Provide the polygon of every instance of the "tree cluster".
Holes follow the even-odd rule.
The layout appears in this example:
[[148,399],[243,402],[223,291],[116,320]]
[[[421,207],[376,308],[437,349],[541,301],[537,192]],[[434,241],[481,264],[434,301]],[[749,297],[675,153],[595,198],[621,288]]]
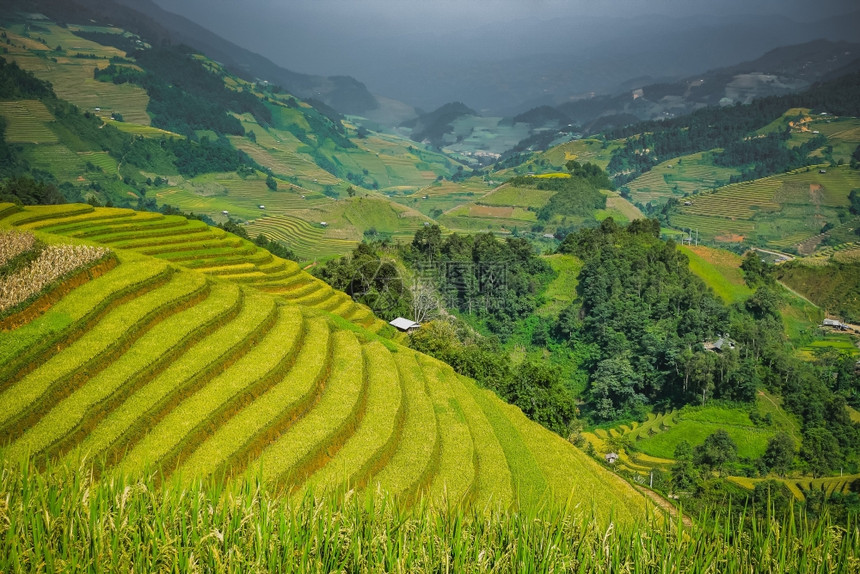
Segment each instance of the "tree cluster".
[[504,339],[512,334],[516,322],[530,316],[540,303],[540,292],[552,276],[553,272],[546,262],[539,258],[531,244],[523,238],[510,237],[500,240],[490,233],[471,235],[452,234],[443,239],[439,226],[431,225],[418,230],[404,256],[416,272],[429,277],[447,309],[468,314],[480,319],[490,331]]
[[607,218],[598,228],[582,230],[569,235],[559,247],[559,252],[576,255],[585,262],[579,276],[578,299],[560,315],[554,330],[557,337],[568,340],[571,345],[590,345],[599,351],[587,367],[590,376],[589,405],[593,416],[605,420],[634,415],[647,404],[702,402],[711,397],[749,399],[749,366],[740,361],[736,352],[727,347],[720,352],[705,350],[702,344],[716,341],[729,329],[729,311],[689,269],[687,257],[678,250],[673,242],[659,240],[659,223],[653,220],[636,220],[624,229]]
[[522,364],[514,364],[509,353],[502,348],[497,339],[492,338],[476,337],[465,329],[458,329],[453,322],[432,321],[410,336],[410,347],[448,363],[460,374],[473,378],[481,385],[494,391],[506,401],[519,407],[530,419],[563,436],[567,436],[568,430],[576,415],[576,407],[573,397],[563,383],[558,370],[546,362],[535,359],[526,359]]

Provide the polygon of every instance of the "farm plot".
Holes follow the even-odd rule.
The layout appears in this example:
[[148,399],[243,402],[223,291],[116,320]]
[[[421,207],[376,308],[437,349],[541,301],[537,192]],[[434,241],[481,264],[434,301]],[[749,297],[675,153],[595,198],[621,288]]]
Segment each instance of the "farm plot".
[[[108,455],[108,460],[114,461],[153,428],[184,399],[192,396],[239,359],[253,346],[267,335],[273,326],[275,317],[274,308],[268,305],[264,295],[236,290],[228,297],[236,297],[240,307],[235,315],[216,331],[197,343],[187,348],[185,352],[152,380],[129,396],[93,428],[88,433],[78,448],[79,453],[95,456]],[[73,452],[66,457],[72,461],[80,455]]]
[[699,246],[684,246],[680,248],[688,257],[690,270],[706,283],[724,301],[729,304],[744,300],[752,294],[752,290],[746,286],[740,267],[741,257],[728,251]]
[[5,390],[0,396],[0,400],[7,408],[0,416],[0,434],[8,439],[16,436],[28,428],[47,406],[54,403],[73,391],[90,377],[107,367],[112,359],[122,354],[126,346],[133,343],[170,314],[176,312],[206,293],[202,276],[192,277],[191,286],[185,278],[174,277],[166,284],[108,313],[101,321],[78,340],[62,351],[53,355],[42,365]]
[[714,165],[711,152],[700,152],[662,162],[626,185],[635,201],[644,204],[650,202],[663,203],[670,198],[703,193],[726,185],[732,177],[740,175],[740,171],[732,168],[726,168]]
[[[177,463],[181,464],[194,446],[236,413],[253,397],[264,393],[289,370],[293,354],[300,340],[302,318],[299,310],[282,308],[277,314],[275,323],[262,339],[232,365],[195,393],[174,408],[135,445],[123,459],[118,469],[121,473],[142,469],[153,460],[160,461],[167,468],[173,468]],[[266,314],[274,302],[268,301],[268,305],[259,305]]]
[[263,451],[259,458],[251,464],[259,467],[265,480],[288,484],[303,484],[309,475],[326,464],[334,454],[341,450],[346,439],[352,436],[364,417],[367,381],[360,344],[353,333],[346,331],[338,331],[333,334],[332,345],[331,372],[320,399],[306,415]]
[[399,440],[396,451],[392,454],[389,463],[372,478],[371,486],[384,485],[393,494],[406,497],[412,496],[429,483],[433,473],[435,473],[441,451],[441,433],[427,389],[423,372],[417,361],[417,354],[403,351],[392,355],[403,387],[402,401],[404,413],[401,424]]
[[49,144],[57,143],[59,139],[55,133],[47,125],[55,119],[42,102],[31,100],[12,101],[0,102],[0,116],[4,117],[7,122],[5,138],[8,143]]
[[444,496],[453,501],[460,501],[474,496],[473,491],[477,469],[475,463],[476,457],[474,446],[465,415],[450,386],[448,377],[439,363],[431,362],[421,356],[421,364],[439,424],[445,431],[442,435],[439,469],[429,486],[431,497],[438,498]]
[[357,242],[349,240],[324,237],[327,229],[320,224],[311,223],[293,216],[284,214],[262,217],[245,226],[252,238],[260,233],[272,240],[281,242],[292,248],[302,259],[311,259],[334,254],[339,255],[346,254],[354,248]]
[[330,342],[329,326],[323,319],[317,318],[303,322],[300,347],[296,353],[292,367],[282,379],[224,423],[194,451],[179,470],[183,476],[210,475],[218,471],[237,474],[248,460],[256,458],[264,448],[309,410],[321,391],[331,360],[329,348]]
[[398,445],[405,410],[402,385],[392,356],[388,349],[378,341],[363,346],[364,362],[368,383],[365,413],[354,434],[345,441],[342,448],[318,471],[308,481],[308,486],[315,490],[336,488],[343,485],[355,488],[362,488],[374,472],[387,464]]
[[478,203],[490,206],[507,206],[529,208],[538,208],[543,207],[556,192],[531,188],[520,188],[510,185],[503,185],[484,196],[479,199]]
[[[276,293],[285,299],[330,311],[334,311],[343,316],[361,316],[364,325],[369,327],[361,308],[322,282],[299,270],[295,263],[274,258],[270,253],[247,241],[207,226],[201,222],[174,216],[165,216],[158,214],[137,214],[127,217],[131,211],[101,208],[96,210],[90,205],[71,204],[60,206],[34,207],[6,213],[6,219],[0,219],[0,225],[8,224],[59,233],[67,233],[74,237],[149,254],[188,268],[215,269],[214,275]],[[322,239],[317,242],[323,246],[334,245],[347,253],[354,244],[345,240]],[[231,273],[224,273],[218,269],[225,266],[238,266]],[[307,286],[304,291],[295,290],[300,285]],[[381,321],[374,328],[382,328]]]
[[860,184],[860,175],[843,166],[837,168],[798,170],[790,173],[723,187],[712,193],[693,196],[686,200],[690,205],[681,206],[679,214],[671,216],[672,226],[698,228],[707,240],[728,241],[741,241],[745,239],[757,239],[775,247],[788,247],[818,234],[825,223],[839,223],[838,209],[845,207],[849,191]]
[[680,440],[686,440],[692,444],[701,444],[707,436],[720,429],[726,430],[738,446],[738,457],[759,458],[766,448],[767,442],[777,432],[774,428],[758,427],[752,424],[746,412],[718,407],[706,407],[676,415],[677,424],[665,431],[643,439],[637,442],[637,446],[644,454],[669,459],[673,457],[675,448]]
[[[154,327],[140,338],[116,360],[96,375],[88,378],[84,384],[50,409],[8,449],[11,456],[41,453],[62,440],[66,436],[84,430],[84,426],[93,426],[104,411],[112,403],[119,403],[137,387],[142,385],[155,374],[165,369],[171,361],[177,357],[185,346],[206,335],[214,328],[233,310],[236,300],[224,295],[230,288],[220,287],[211,298],[207,292],[206,298],[199,302],[193,302],[188,308],[175,313]],[[196,289],[193,274],[183,274],[178,277],[187,281],[185,289]]]
[[78,178],[86,178],[86,160],[82,159],[80,155],[64,144],[41,144],[37,146],[31,145],[22,145],[22,157],[27,160],[32,167],[49,172],[62,181],[82,181]]
[[[95,458],[105,463],[94,471],[108,478],[148,469],[185,483],[207,476],[237,476],[247,470],[302,497],[305,487],[324,489],[347,485],[352,488],[389,490],[410,503],[427,494],[437,501],[533,506],[554,492],[565,501],[575,488],[606,522],[611,512],[600,483],[614,480],[573,447],[527,420],[518,409],[504,406],[496,397],[453,372],[450,367],[330,315],[223,279],[225,267],[212,266],[210,277],[128,250],[116,249],[120,265],[71,292],[34,321],[0,334],[0,435],[12,456],[56,457],[77,466]],[[25,207],[15,213],[0,206],[0,228],[12,227],[11,222],[84,234],[144,223],[113,223],[135,218],[120,210],[49,208]],[[309,290],[294,299],[333,309],[359,323],[375,328],[379,321],[344,295],[308,277]],[[644,511],[646,503],[627,486],[614,487],[616,520]],[[259,250],[263,257],[242,266],[304,276],[296,267]],[[128,227],[108,237],[127,236]],[[62,235],[40,235],[55,242]]]

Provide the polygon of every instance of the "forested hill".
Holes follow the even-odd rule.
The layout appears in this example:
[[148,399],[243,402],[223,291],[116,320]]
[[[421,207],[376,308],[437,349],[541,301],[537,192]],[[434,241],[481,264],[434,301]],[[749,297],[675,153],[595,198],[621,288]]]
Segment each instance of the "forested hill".
[[109,0],[8,0],[7,9],[31,12],[38,11],[58,22],[72,23],[89,22],[120,27],[145,38],[157,45],[174,44],[186,44],[222,63],[233,73],[249,82],[260,78],[281,85],[300,97],[316,97],[344,113],[360,113],[377,108],[378,102],[362,83],[348,76],[326,77],[296,73],[278,66],[266,58],[229,42],[186,18],[165,11],[149,0],[129,2]]
[[[620,129],[610,131],[605,134],[607,139],[626,139],[623,147],[613,152],[608,169],[621,182],[629,181],[662,161],[684,155],[737,144],[754,131],[768,125],[793,108],[808,108],[815,112],[849,116],[860,116],[860,71],[816,85],[803,93],[757,99],[749,104],[724,107],[708,107],[679,118],[657,122],[642,122]],[[741,162],[746,164],[746,158],[741,158]]]

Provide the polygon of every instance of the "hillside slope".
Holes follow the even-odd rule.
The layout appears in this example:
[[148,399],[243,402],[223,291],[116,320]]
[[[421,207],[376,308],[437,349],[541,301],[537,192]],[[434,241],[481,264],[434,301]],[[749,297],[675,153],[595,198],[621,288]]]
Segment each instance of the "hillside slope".
[[[120,210],[73,206],[19,208],[0,204],[0,229],[33,230],[46,242],[83,242],[111,246],[119,264],[71,291],[41,315],[18,328],[0,331],[0,432],[8,458],[54,456],[74,462],[82,455],[107,462],[106,473],[135,472],[158,464],[164,473],[187,479],[259,469],[266,482],[300,493],[304,487],[381,487],[409,500],[425,493],[436,499],[535,506],[547,496],[593,509],[596,516],[626,520],[645,511],[644,497],[578,450],[440,362],[379,337],[360,325],[377,325],[375,317],[357,320],[362,308],[263,251],[229,243],[231,237],[190,221]],[[348,323],[328,310],[359,323]]]

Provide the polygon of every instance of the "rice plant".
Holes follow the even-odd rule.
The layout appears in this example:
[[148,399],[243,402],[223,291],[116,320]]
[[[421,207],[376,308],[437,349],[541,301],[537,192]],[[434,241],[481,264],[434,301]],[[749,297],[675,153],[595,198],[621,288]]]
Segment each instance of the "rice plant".
[[51,284],[78,269],[84,266],[97,261],[108,255],[111,251],[106,248],[80,245],[51,245],[46,247],[32,263],[10,275],[0,280],[0,312],[10,309],[35,296]]
[[36,243],[35,236],[31,233],[23,233],[12,231],[4,231],[0,230],[0,269],[14,258],[24,253],[33,249]]
[[779,516],[743,512],[732,515],[713,508],[708,518],[687,527],[658,515],[643,515],[631,524],[612,522],[605,526],[586,513],[557,504],[515,512],[502,508],[433,504],[423,499],[410,506],[380,491],[360,495],[348,490],[321,498],[310,492],[298,499],[278,497],[254,474],[230,483],[215,479],[183,485],[180,479],[158,487],[154,475],[136,474],[95,481],[89,467],[57,466],[39,474],[31,464],[15,465],[5,458],[0,465],[0,571],[185,572],[722,572],[853,573],[860,569],[860,530],[857,523],[835,524],[825,515],[816,521],[800,512]]

